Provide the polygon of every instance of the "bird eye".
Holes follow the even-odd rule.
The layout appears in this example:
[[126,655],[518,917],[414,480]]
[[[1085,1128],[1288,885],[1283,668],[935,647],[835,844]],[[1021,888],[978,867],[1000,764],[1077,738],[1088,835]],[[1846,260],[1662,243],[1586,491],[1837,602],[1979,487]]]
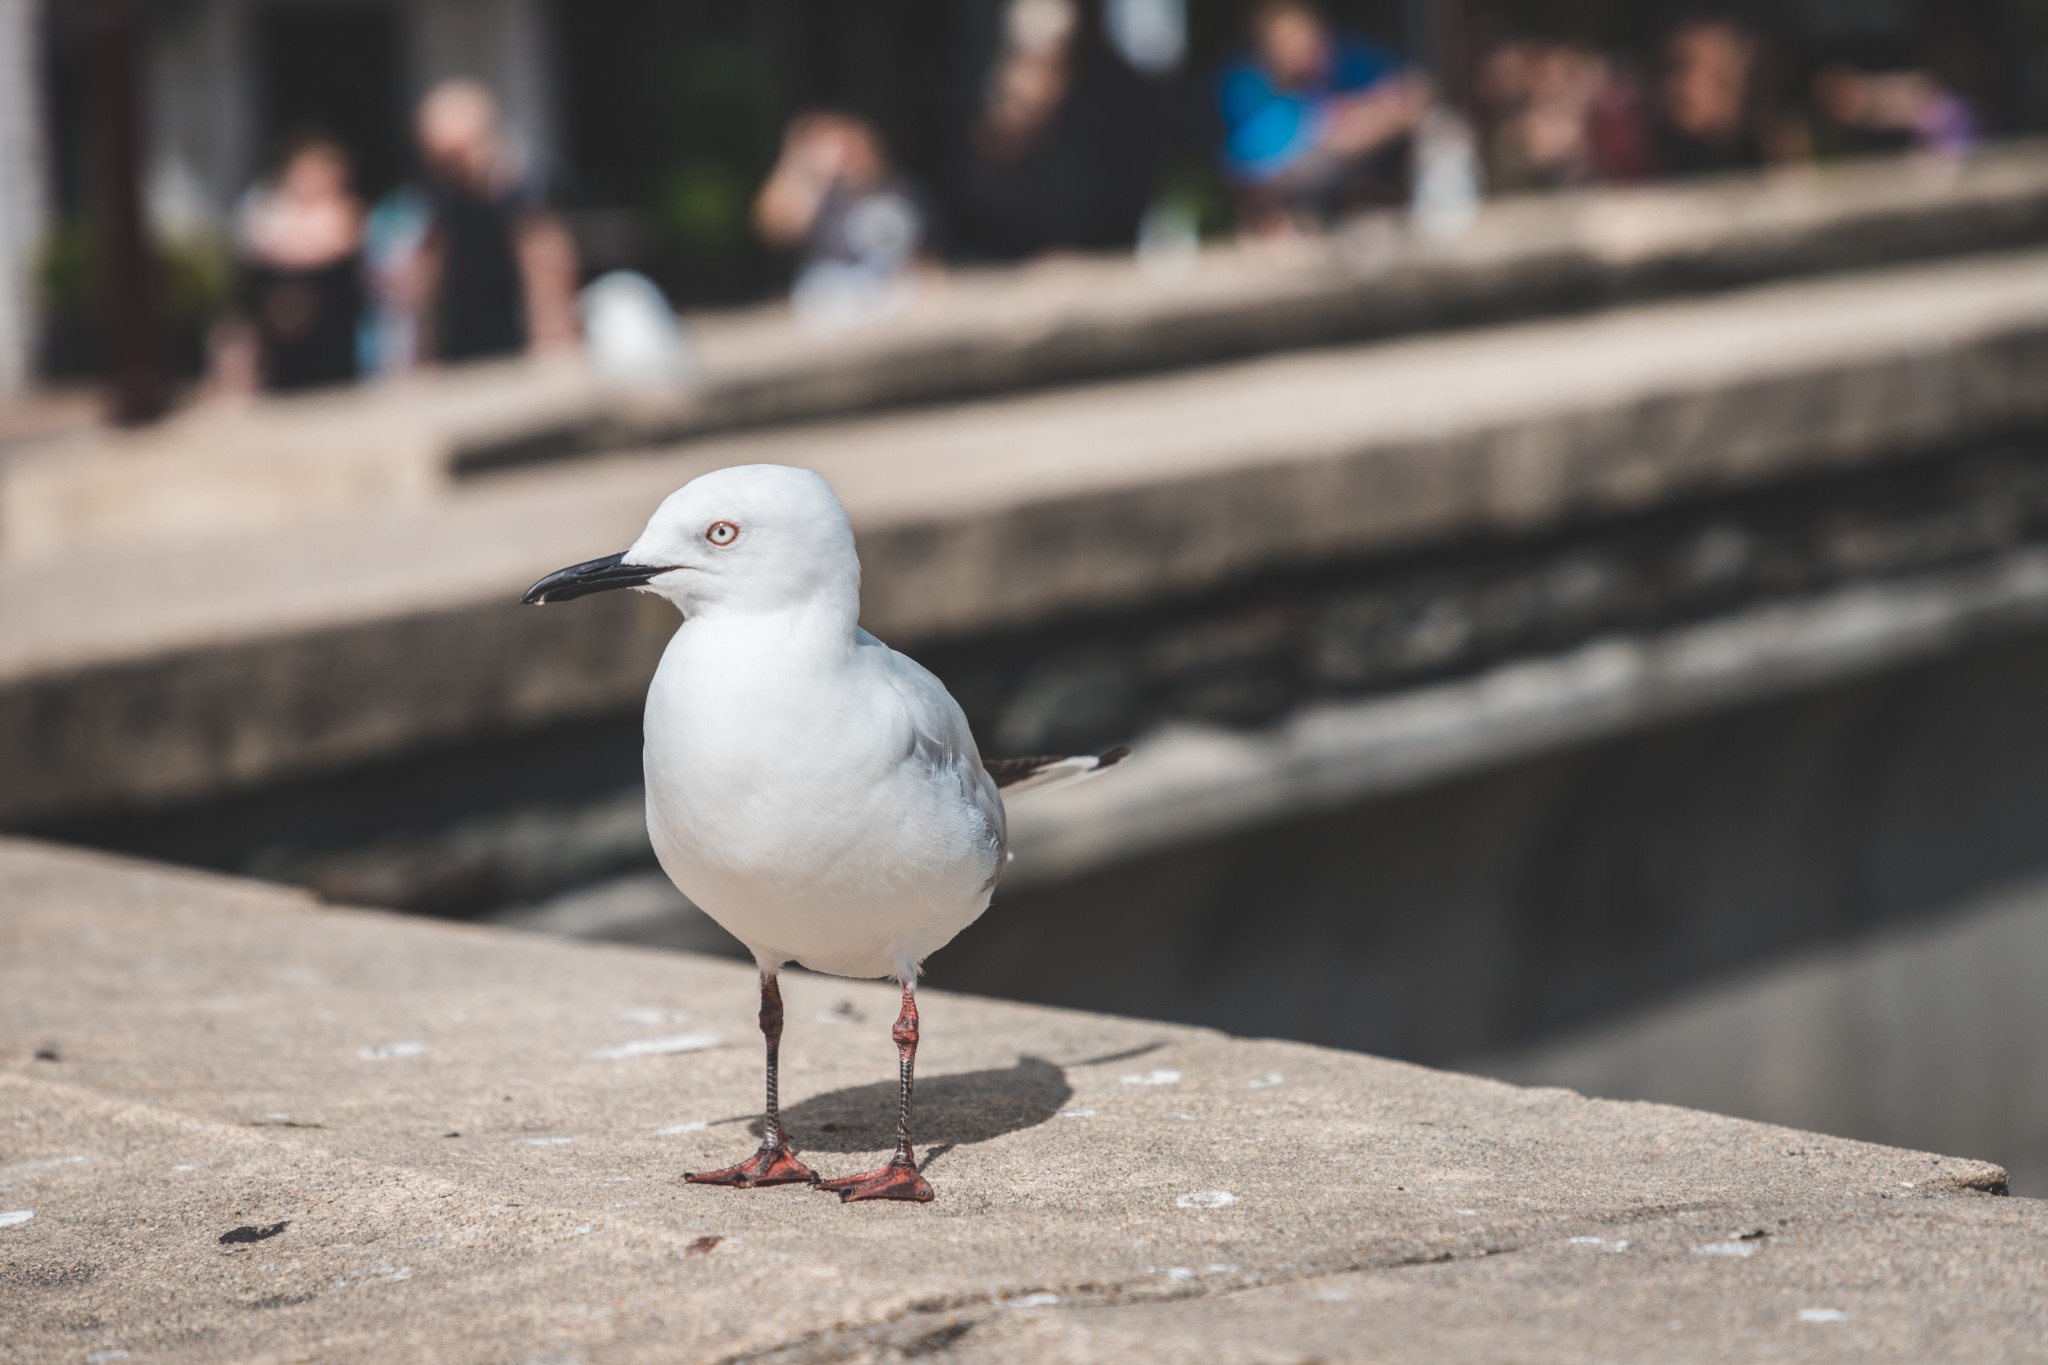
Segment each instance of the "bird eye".
[[739,534],[739,526],[729,521],[721,520],[713,523],[706,529],[705,536],[712,545],[725,546],[732,544]]

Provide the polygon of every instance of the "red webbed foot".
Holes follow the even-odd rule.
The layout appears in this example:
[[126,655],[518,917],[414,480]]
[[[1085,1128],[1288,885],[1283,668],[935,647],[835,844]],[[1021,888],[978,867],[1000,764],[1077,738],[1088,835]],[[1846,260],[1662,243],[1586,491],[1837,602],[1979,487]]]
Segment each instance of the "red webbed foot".
[[897,1160],[878,1170],[865,1174],[818,1182],[817,1189],[839,1194],[843,1202],[874,1199],[928,1202],[934,1198],[933,1189],[910,1161]]
[[685,1182],[746,1188],[798,1183],[817,1183],[818,1177],[797,1159],[786,1143],[763,1147],[742,1163],[715,1171],[684,1173]]

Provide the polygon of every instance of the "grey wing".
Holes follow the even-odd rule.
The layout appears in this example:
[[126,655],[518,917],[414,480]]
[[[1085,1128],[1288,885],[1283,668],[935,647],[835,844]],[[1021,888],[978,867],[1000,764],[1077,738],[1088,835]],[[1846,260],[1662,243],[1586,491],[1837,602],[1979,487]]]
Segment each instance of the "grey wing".
[[1007,854],[1007,829],[1003,803],[996,782],[985,768],[963,711],[941,681],[917,662],[896,651],[866,631],[857,632],[860,646],[877,650],[877,662],[905,705],[912,727],[912,756],[935,773],[952,775],[985,822],[995,854],[995,869],[999,873]]

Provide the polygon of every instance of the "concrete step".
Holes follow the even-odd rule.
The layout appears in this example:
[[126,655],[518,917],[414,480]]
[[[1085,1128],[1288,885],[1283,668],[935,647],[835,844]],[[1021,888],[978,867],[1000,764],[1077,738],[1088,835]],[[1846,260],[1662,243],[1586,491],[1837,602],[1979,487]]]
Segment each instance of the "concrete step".
[[908,646],[1192,597],[1258,574],[1301,573],[1373,556],[1548,531],[1718,492],[1863,467],[2040,423],[2048,394],[2034,379],[2048,358],[2048,252],[1758,288],[1580,318],[1242,363],[1194,373],[718,439],[486,479],[415,509],[179,546],[117,546],[0,567],[0,819],[11,823],[191,799],[383,758],[423,746],[635,709],[673,616],[657,601],[610,599],[539,612],[517,606],[517,593],[545,570],[627,545],[661,496],[703,469],[753,460],[811,465],[834,479],[856,521],[864,562],[864,622]]
[[[576,1359],[591,1362],[885,1358],[1303,1360],[1372,1354],[1392,1360],[1719,1359],[1781,1353],[1822,1360],[2022,1358],[2036,1349],[2047,1205],[2004,1197],[1999,1167],[1650,1104],[1617,1103],[1204,1030],[923,993],[918,1150],[939,1197],[931,1206],[845,1206],[805,1189],[734,1191],[682,1185],[678,1174],[746,1150],[760,1083],[753,972],[736,964],[327,908],[293,892],[12,841],[0,847],[0,1270],[8,1351],[31,1361],[120,1351],[135,1359]],[[784,1112],[806,1160],[835,1175],[878,1160],[894,1120],[889,988],[790,974]]]

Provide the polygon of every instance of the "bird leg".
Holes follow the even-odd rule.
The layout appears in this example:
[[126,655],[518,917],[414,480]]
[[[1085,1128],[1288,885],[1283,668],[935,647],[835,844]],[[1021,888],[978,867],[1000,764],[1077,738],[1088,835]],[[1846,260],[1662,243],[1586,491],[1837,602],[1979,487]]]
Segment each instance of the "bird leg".
[[795,1158],[779,1119],[778,1086],[779,1047],[784,1015],[777,977],[765,971],[760,977],[761,1001],[759,1020],[766,1046],[766,1103],[762,1142],[753,1156],[734,1166],[710,1172],[684,1174],[686,1182],[743,1187],[817,1182],[816,1175]]
[[888,1164],[879,1170],[856,1176],[819,1182],[818,1188],[840,1194],[843,1202],[873,1199],[883,1199],[927,1202],[933,1198],[933,1190],[916,1168],[912,1146],[912,1105],[915,1057],[918,1041],[918,1015],[912,984],[904,981],[902,1010],[891,1032],[899,1052],[899,1110],[897,1150]]

